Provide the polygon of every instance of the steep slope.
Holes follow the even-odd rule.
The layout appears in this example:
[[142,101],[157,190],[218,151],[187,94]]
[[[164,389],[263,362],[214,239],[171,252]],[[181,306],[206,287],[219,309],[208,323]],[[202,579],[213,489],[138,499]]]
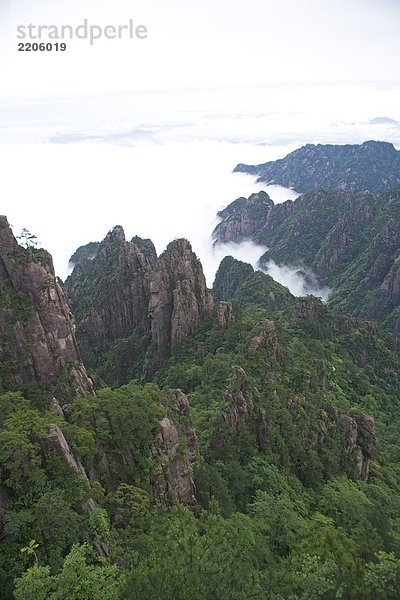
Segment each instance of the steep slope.
[[114,385],[125,383],[134,377],[144,377],[147,381],[169,354],[171,345],[185,339],[200,321],[210,315],[213,309],[212,297],[207,288],[201,265],[186,240],[174,240],[159,258],[151,241],[136,237],[131,241],[126,241],[123,229],[116,226],[100,244],[92,260],[85,260],[77,264],[72,274],[66,281],[66,290],[77,320],[77,335],[85,364],[99,373],[105,382]]
[[213,238],[219,243],[227,243],[231,241],[239,242],[254,235],[260,228],[264,227],[267,222],[275,205],[266,192],[260,191],[259,193],[251,195],[248,199],[244,198],[237,199],[226,208],[217,214],[221,219],[221,223],[217,225],[213,233]]
[[22,389],[31,394],[39,394],[48,401],[53,395],[64,402],[78,395],[85,396],[93,391],[92,383],[83,366],[74,331],[75,327],[73,317],[62,289],[55,279],[51,256],[45,251],[32,248],[24,248],[18,244],[5,217],[0,218],[0,390]]
[[236,166],[235,171],[247,173],[258,176],[258,181],[279,184],[296,190],[302,193],[316,189],[333,190],[368,190],[374,193],[379,194],[396,187],[400,187],[400,152],[396,150],[392,144],[386,142],[368,141],[360,145],[317,145],[309,144],[294,151],[282,159],[255,166],[240,164]]
[[[0,394],[0,584],[5,600],[38,598],[65,597],[184,600],[189,598],[353,598],[359,600],[396,599],[399,580],[400,551],[398,434],[399,428],[400,343],[397,337],[380,332],[376,324],[333,313],[314,297],[296,299],[269,277],[228,256],[221,264],[214,289],[220,301],[211,315],[211,302],[200,264],[186,240],[174,241],[158,259],[147,242],[128,243],[116,228],[91,261],[83,261],[72,280],[82,320],[95,318],[95,300],[118,291],[129,304],[131,290],[150,292],[148,338],[155,337],[149,356],[161,361],[151,383],[141,385],[134,381],[117,389],[103,389],[71,403],[66,416],[36,405],[18,392]],[[132,324],[99,305],[99,314],[118,338],[118,323]]]
[[[288,201],[265,211],[263,202],[259,204],[260,210],[264,210],[264,225],[250,236],[253,241],[267,246],[268,250],[261,260],[261,264],[266,266],[269,260],[299,268],[307,267],[312,270],[321,286],[329,286],[332,290],[329,302],[337,310],[377,320],[387,328],[396,331],[400,331],[399,310],[399,275],[398,258],[400,254],[399,224],[400,220],[400,190],[394,190],[378,197],[368,192],[333,192],[317,191],[308,193],[293,201]],[[233,203],[224,210],[224,218],[214,231],[215,242],[220,243],[221,233],[224,240],[235,241],[243,238],[242,233],[232,226],[232,219],[237,221],[236,204]],[[244,202],[241,210],[246,210]]]

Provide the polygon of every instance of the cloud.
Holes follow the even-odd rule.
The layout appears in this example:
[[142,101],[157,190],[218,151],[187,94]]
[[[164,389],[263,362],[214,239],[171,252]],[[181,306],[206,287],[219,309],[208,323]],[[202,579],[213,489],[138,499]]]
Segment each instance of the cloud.
[[280,283],[289,289],[294,296],[305,296],[310,294],[320,298],[325,302],[327,301],[331,290],[327,287],[323,287],[319,286],[316,276],[309,269],[302,267],[297,268],[285,265],[278,265],[273,261],[269,261],[264,270],[267,273]]
[[[231,144],[219,142],[173,142],[156,144],[152,142],[141,141],[131,146],[92,142],[68,144],[16,144],[0,145],[0,161],[2,165],[2,176],[0,180],[1,212],[7,215],[17,234],[25,227],[35,234],[53,255],[58,276],[66,277],[68,259],[76,248],[82,244],[103,239],[109,229],[118,224],[123,226],[128,237],[136,235],[152,238],[160,253],[173,238],[187,237],[204,263],[214,264],[208,242],[218,209],[239,195],[249,195],[261,187],[251,178],[232,173],[232,167],[244,156],[251,160],[260,160],[262,149],[244,144]],[[211,286],[213,278],[212,266],[205,264]]]

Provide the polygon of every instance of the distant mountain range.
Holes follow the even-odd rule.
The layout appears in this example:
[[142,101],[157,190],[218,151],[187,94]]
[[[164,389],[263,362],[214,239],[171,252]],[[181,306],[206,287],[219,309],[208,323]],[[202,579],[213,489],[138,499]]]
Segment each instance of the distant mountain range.
[[281,185],[303,193],[317,189],[354,191],[359,190],[368,190],[373,193],[380,194],[390,189],[400,186],[400,154],[391,143],[378,141],[367,141],[360,145],[336,145],[308,144],[294,151],[282,159],[254,166],[242,164],[237,165],[234,171],[252,174],[258,177],[258,181]]

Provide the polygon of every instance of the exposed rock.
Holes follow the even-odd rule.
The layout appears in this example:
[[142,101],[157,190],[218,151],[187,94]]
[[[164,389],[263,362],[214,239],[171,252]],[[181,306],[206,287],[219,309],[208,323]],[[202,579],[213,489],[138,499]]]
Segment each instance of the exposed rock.
[[190,506],[196,505],[195,490],[194,483],[190,473],[188,457],[181,453],[178,432],[173,422],[166,416],[160,423],[161,430],[156,439],[152,451],[152,456],[160,463],[158,468],[151,476],[152,482],[157,496],[159,500],[167,504],[172,504],[179,502]]
[[233,299],[237,291],[240,287],[254,271],[253,267],[249,264],[235,259],[231,256],[226,256],[221,262],[218,269],[213,286],[213,294],[215,301],[229,301]]
[[266,414],[266,413],[263,409],[260,413],[257,424],[256,432],[257,436],[257,440],[259,445],[260,450],[266,451],[267,447],[267,442],[266,440],[269,427],[269,423]]
[[[400,188],[387,191],[380,197],[367,190],[351,191],[336,188],[333,192],[325,190],[309,191],[294,201],[290,200],[272,207],[264,224],[251,234],[251,241],[269,248],[260,258],[260,267],[267,271],[271,260],[278,265],[302,272],[309,290],[322,289],[328,298],[329,306],[342,313],[351,313],[358,317],[376,320],[388,330],[400,331],[400,318],[398,309],[400,293],[399,259],[400,255],[400,230],[398,225],[400,210]],[[267,281],[255,272],[252,278],[230,260],[229,264],[222,262],[214,284],[214,297],[219,300],[231,300],[240,304],[252,301],[274,309],[286,298],[281,294],[273,305],[274,290],[267,290]],[[226,215],[219,228],[230,228],[230,207],[221,213]],[[240,222],[241,203],[232,203],[232,215]],[[240,241],[240,234],[233,240],[236,229],[230,229],[232,241]],[[400,154],[392,148],[398,160]]]
[[374,455],[376,447],[376,436],[374,428],[374,418],[366,414],[357,422],[353,417],[346,415],[341,415],[338,420],[338,425],[341,431],[345,446],[346,452],[353,466],[352,474],[349,475],[356,481],[361,480],[366,481],[369,476],[371,461]]
[[241,391],[237,390],[228,391],[228,390],[224,392],[224,399],[228,406],[222,412],[225,422],[230,426],[238,431],[242,424],[246,424],[249,418],[249,412],[246,399]]
[[186,456],[190,464],[194,464],[198,462],[200,457],[197,436],[191,420],[189,402],[187,397],[181,390],[177,389],[172,392],[172,398],[177,408],[178,414],[177,425],[179,432],[183,434],[186,440],[187,448]]
[[326,307],[320,299],[313,297],[299,298],[295,305],[293,316],[293,323],[298,324],[304,321],[314,322],[317,321],[321,323],[329,317],[329,313]]
[[111,230],[101,243],[94,259],[83,269],[78,266],[66,282],[67,293],[78,322],[77,333],[81,350],[86,364],[94,369],[99,354],[107,351],[119,340],[129,337],[137,329],[143,337],[149,334],[149,326],[147,313],[150,295],[150,278],[151,264],[136,244],[126,241],[123,228],[118,226]]
[[91,242],[78,248],[70,258],[68,263],[73,266],[80,265],[84,265],[91,261],[96,255],[98,251],[99,246],[99,242]]
[[90,470],[90,482],[95,483],[101,481],[107,493],[115,491],[119,484],[119,480],[116,475],[111,468],[110,463],[102,447],[98,444],[96,448],[98,459],[96,463],[95,467]]
[[64,420],[65,418],[64,412],[60,404],[57,399],[53,397],[50,402],[49,406],[49,410],[53,412],[59,416],[60,418]]
[[131,243],[135,244],[139,248],[140,252],[144,255],[152,266],[155,267],[158,259],[157,254],[155,247],[153,243],[150,239],[145,239],[135,236],[131,239]]
[[192,250],[190,243],[186,240],[174,240],[159,258],[158,269],[152,272],[150,282],[150,291],[151,295],[149,307],[151,338],[154,350],[147,360],[144,371],[144,379],[149,380],[161,364],[163,360],[169,356],[172,343],[182,341],[190,335],[202,319],[212,316],[213,304],[212,296],[207,287],[201,264]]
[[[126,241],[123,229],[119,226],[112,229],[100,245],[95,258],[83,267],[78,265],[65,284],[78,322],[77,334],[85,361],[93,370],[108,361],[113,365],[112,372],[118,371],[117,381],[108,381],[110,370],[102,369],[101,376],[107,383],[120,385],[142,372],[144,380],[150,380],[164,360],[169,357],[172,344],[184,341],[193,331],[200,321],[212,314],[213,304],[211,293],[207,289],[201,265],[187,240],[175,240],[158,259],[152,241],[136,237],[130,242]],[[131,373],[135,361],[139,366],[139,372]]]
[[191,421],[188,398],[180,389],[172,391],[169,395],[171,415],[164,417],[160,423],[160,431],[155,440],[152,450],[152,455],[157,461],[159,465],[151,475],[151,481],[157,497],[162,503],[171,504],[178,502],[191,506],[196,505],[195,488],[191,474],[190,467],[199,462],[199,451],[197,437]]
[[231,302],[227,302],[221,301],[216,306],[216,310],[217,320],[219,325],[221,329],[226,329],[230,322],[234,321],[234,314],[233,307]]
[[265,191],[261,191],[252,195],[248,198],[239,198],[222,211],[217,214],[223,220],[215,228],[212,235],[216,243],[222,244],[232,242],[239,242],[250,237],[261,228],[264,227],[274,206],[273,202]]
[[359,240],[362,235],[365,228],[374,216],[374,211],[371,205],[369,196],[367,194],[364,202],[356,203],[341,217],[329,232],[319,250],[314,260],[313,269],[318,279],[320,285],[326,285],[337,272],[347,265],[346,264],[357,256],[358,250]]
[[32,385],[53,392],[55,398],[66,399],[93,393],[93,385],[84,368],[74,333],[74,320],[63,291],[55,277],[51,256],[46,251],[18,246],[5,216],[0,219],[0,390],[22,389]]
[[231,427],[238,431],[242,425],[247,425],[249,418],[249,409],[248,402],[245,396],[246,386],[246,374],[242,367],[236,365],[232,367],[232,376],[227,382],[229,387],[224,393],[225,406],[222,410],[222,415],[225,422]]
[[66,462],[78,473],[88,479],[85,470],[78,457],[74,455],[65,438],[60,428],[56,425],[53,424],[48,426],[48,433],[46,437],[42,442],[45,447],[53,449],[63,456]]
[[263,319],[254,332],[255,334],[250,341],[247,348],[247,355],[252,358],[260,347],[264,347],[268,355],[277,358],[280,356],[280,350],[278,344],[276,329],[274,322],[267,319]]

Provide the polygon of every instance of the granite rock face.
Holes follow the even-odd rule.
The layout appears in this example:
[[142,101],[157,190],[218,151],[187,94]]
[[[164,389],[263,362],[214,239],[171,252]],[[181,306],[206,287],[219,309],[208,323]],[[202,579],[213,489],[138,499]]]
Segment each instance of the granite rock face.
[[238,243],[249,238],[260,229],[265,226],[274,207],[274,203],[265,191],[261,191],[251,195],[248,199],[244,198],[240,198],[233,202],[225,209],[219,212],[218,215],[222,220],[215,228],[212,235],[214,240],[214,244],[222,244],[232,242]]
[[213,301],[212,296],[207,287],[201,264],[191,248],[190,242],[183,239],[170,243],[165,251],[160,257],[158,263],[158,269],[153,271],[150,278],[150,296],[149,310],[151,341],[155,346],[155,350],[149,357],[145,365],[144,376],[146,380],[150,379],[165,358],[169,356],[171,344],[181,342],[189,336],[202,319],[209,317],[213,311]]
[[126,241],[122,227],[115,227],[101,243],[93,260],[77,266],[66,282],[67,295],[77,319],[77,332],[79,343],[85,363],[92,368],[96,363],[95,353],[103,353],[110,349],[117,341],[127,337],[136,329],[144,336],[149,333],[147,313],[150,291],[150,276],[151,264],[136,244]]
[[51,256],[46,251],[33,248],[25,248],[19,245],[13,235],[6,217],[0,217],[0,390],[26,389],[36,387],[47,391],[58,399],[66,401],[77,396],[84,396],[93,392],[93,385],[84,368],[75,335],[75,327],[74,320],[63,290],[55,278]]
[[151,476],[152,485],[159,501],[165,504],[173,504],[180,502],[191,507],[196,504],[195,487],[189,466],[195,464],[199,461],[199,452],[196,434],[191,423],[189,412],[189,403],[185,394],[180,390],[174,390],[172,399],[176,410],[176,415],[174,421],[168,416],[164,417],[160,423],[160,431],[156,438],[152,450],[152,456],[160,464]]
[[140,363],[140,373],[145,381],[150,380],[164,360],[169,357],[172,344],[184,341],[201,321],[213,313],[213,299],[207,288],[201,264],[187,240],[176,240],[169,244],[165,252],[158,258],[152,241],[139,238],[127,241],[122,227],[115,227],[101,243],[93,260],[77,265],[66,283],[67,293],[77,319],[77,334],[81,350],[86,364],[95,369],[101,361],[109,360],[114,373],[118,366],[121,372],[120,381],[107,382],[107,369],[101,374],[107,383],[125,383],[134,377],[131,368],[133,363]]
[[86,479],[87,479],[87,475],[83,466],[79,458],[73,453],[66,440],[61,430],[58,425],[52,424],[48,426],[48,433],[46,437],[42,442],[43,448],[49,448],[54,450],[59,453],[72,468],[75,471]]
[[338,420],[338,425],[343,438],[346,451],[352,466],[352,472],[348,473],[355,481],[361,480],[366,481],[369,477],[371,461],[374,457],[376,446],[376,435],[374,427],[374,418],[368,415],[364,415],[357,422],[353,417],[346,415],[341,415]]
[[272,356],[278,360],[281,354],[278,342],[276,330],[274,322],[264,318],[257,327],[255,331],[252,332],[252,336],[247,348],[247,355],[250,357],[254,357],[257,352],[262,347],[268,356]]
[[217,319],[220,329],[226,329],[233,320],[234,322],[234,310],[231,302],[220,301],[222,302],[217,303],[215,308],[216,312]]

